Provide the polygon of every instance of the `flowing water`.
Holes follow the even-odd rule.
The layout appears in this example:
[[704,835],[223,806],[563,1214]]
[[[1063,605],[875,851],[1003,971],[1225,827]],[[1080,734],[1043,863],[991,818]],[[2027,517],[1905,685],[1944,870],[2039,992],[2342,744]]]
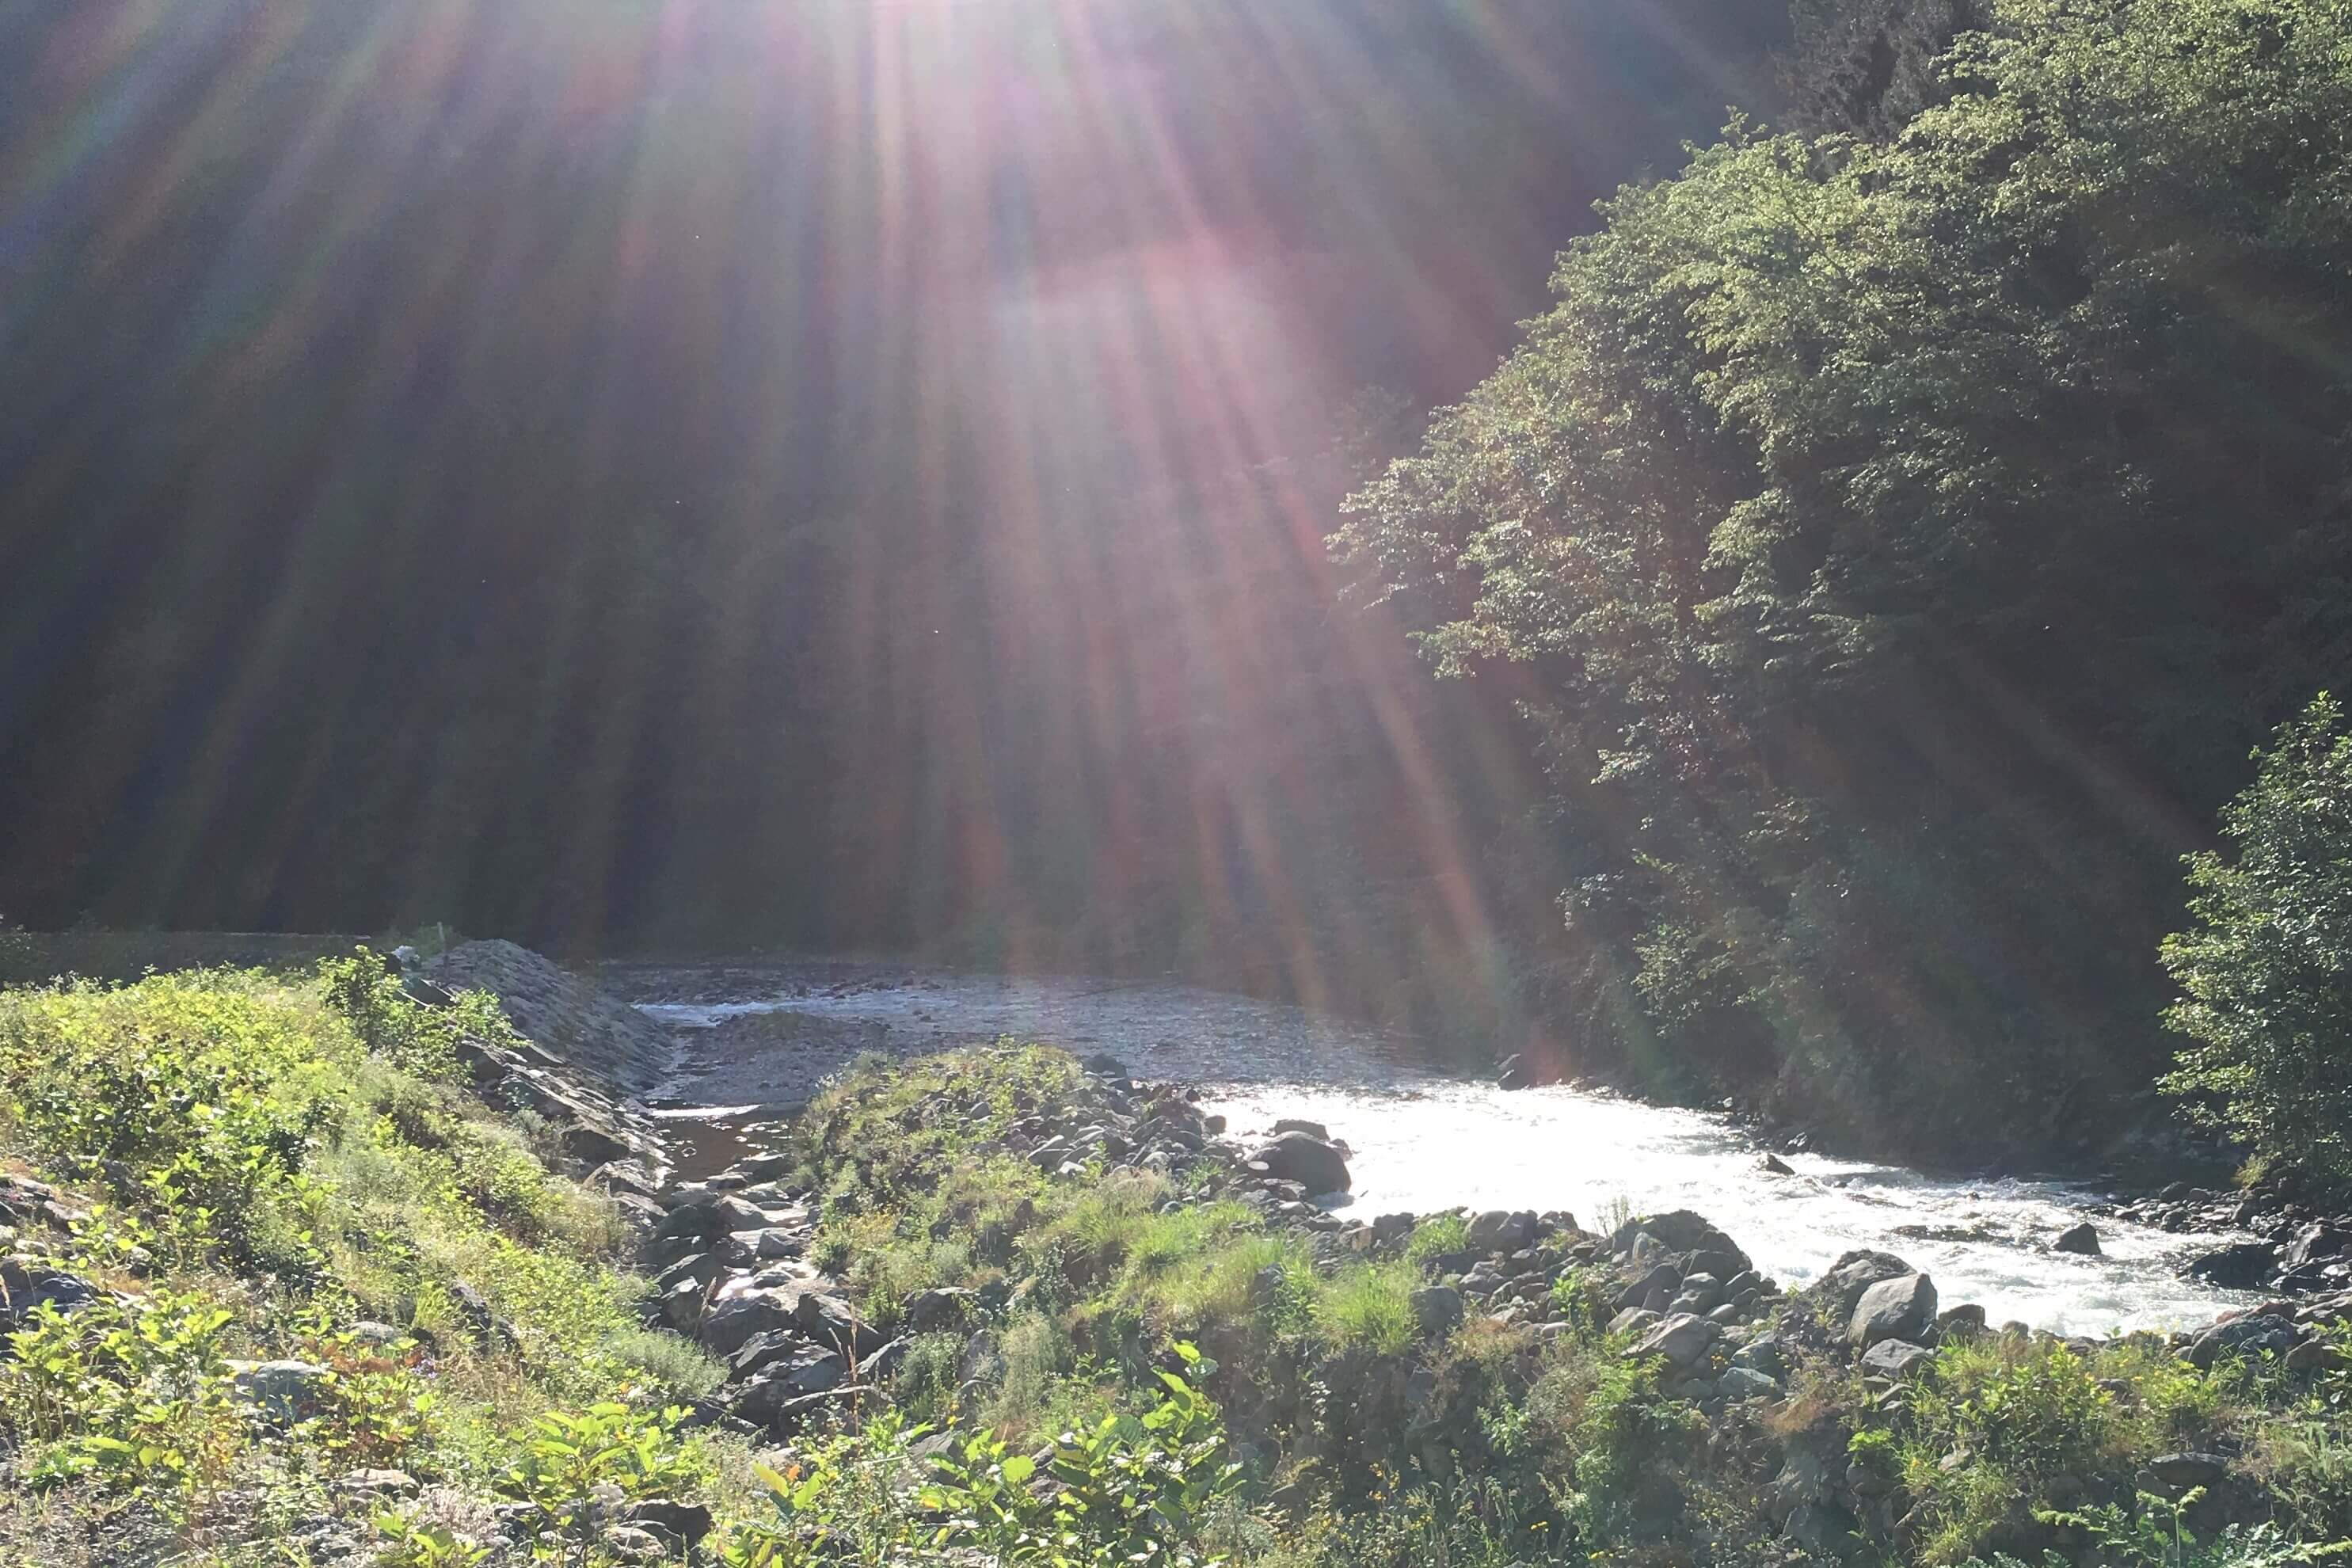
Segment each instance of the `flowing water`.
[[[1011,1036],[1117,1056],[1134,1075],[1198,1084],[1206,1109],[1224,1112],[1237,1135],[1264,1131],[1279,1116],[1318,1121],[1350,1148],[1354,1214],[1465,1208],[1568,1209],[1591,1228],[1613,1212],[1691,1208],[1716,1221],[1784,1285],[1803,1285],[1853,1247],[1892,1251],[1931,1274],[1943,1303],[1981,1302],[1995,1323],[2012,1319],[2066,1333],[2193,1325],[2252,1299],[2184,1281],[2175,1272],[2186,1257],[2234,1237],[2221,1234],[2165,1234],[2097,1214],[2105,1194],[2076,1184],[2008,1177],[1958,1181],[1885,1164],[1810,1154],[1784,1155],[1794,1174],[1767,1173],[1760,1145],[1727,1118],[1559,1087],[1509,1092],[1432,1068],[1412,1040],[1278,1004],[1173,984],[990,976],[817,965],[768,970],[646,970],[615,974],[649,1013],[683,1031],[690,1069],[675,1092],[700,1103],[787,1102],[860,1048],[905,1053]],[[2105,1257],[2085,1258],[2048,1249],[2060,1230],[2094,1215]]]

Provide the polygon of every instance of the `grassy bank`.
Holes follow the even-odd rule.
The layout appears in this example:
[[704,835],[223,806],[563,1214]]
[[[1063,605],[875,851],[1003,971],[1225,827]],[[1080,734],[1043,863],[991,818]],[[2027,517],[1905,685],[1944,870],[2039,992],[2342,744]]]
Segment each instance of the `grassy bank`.
[[[2352,1531],[2352,1383],[2337,1327],[2290,1325],[2194,1362],[2153,1335],[2095,1342],[1978,1331],[1965,1311],[1910,1326],[1922,1351],[1902,1367],[1856,1354],[1845,1284],[1789,1295],[1743,1271],[1735,1244],[1692,1216],[1654,1216],[1591,1233],[1566,1215],[1393,1217],[1373,1226],[1322,1215],[1221,1150],[1179,1093],[1094,1074],[1059,1051],[1013,1046],[857,1069],[825,1091],[764,1168],[808,1213],[804,1258],[880,1351],[856,1358],[834,1419],[761,1425],[728,1414],[741,1374],[653,1321],[667,1221],[565,1175],[561,1129],[479,1093],[463,1066],[467,1045],[507,1027],[483,998],[423,1008],[362,960],[294,977],[224,971],[0,994],[0,1121],[10,1338],[0,1362],[0,1562],[44,1563],[1232,1563],[1270,1568],[1394,1565],[2063,1563],[2239,1568],[2342,1557]],[[1627,1310],[1652,1285],[1704,1331]],[[671,1217],[723,1192],[666,1195]]]

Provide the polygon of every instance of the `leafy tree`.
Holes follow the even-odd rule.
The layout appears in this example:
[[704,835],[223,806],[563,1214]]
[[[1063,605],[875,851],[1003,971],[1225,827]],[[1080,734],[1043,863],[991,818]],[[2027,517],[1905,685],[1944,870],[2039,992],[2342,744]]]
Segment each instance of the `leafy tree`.
[[2167,1011],[2167,1022],[2194,1041],[2165,1084],[2176,1093],[2199,1097],[2201,1110],[2267,1160],[2303,1169],[2334,1186],[2352,1180],[2352,743],[2339,702],[2323,692],[2261,752],[2258,776],[2221,814],[2231,854],[2201,853],[2188,858],[2192,927],[2163,943],[2163,963],[2186,994]]
[[2352,634],[2344,584],[2352,353],[2352,13],[2307,0],[2128,0],[2113,5],[2001,0],[1985,29],[1956,35],[1937,67],[1946,91],[1884,140],[1732,129],[1671,182],[1622,191],[1559,264],[1555,303],[1506,363],[1349,504],[1334,549],[1386,589],[1443,674],[1508,681],[1537,731],[1572,868],[1561,897],[1577,974],[1557,1005],[1564,1032],[1672,1091],[1758,1088],[1790,1114],[1900,1135],[1910,1148],[1979,1149],[1988,1131],[2042,1146],[2093,1126],[2084,1108],[2160,1070],[2158,939],[2172,919],[2178,856],[2233,787],[2262,726],[2325,679]]

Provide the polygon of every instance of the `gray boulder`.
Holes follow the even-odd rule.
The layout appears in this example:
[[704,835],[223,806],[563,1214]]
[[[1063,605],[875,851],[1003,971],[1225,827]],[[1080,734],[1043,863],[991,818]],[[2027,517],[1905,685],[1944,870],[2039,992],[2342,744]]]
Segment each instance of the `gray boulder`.
[[1927,1275],[1915,1273],[1882,1280],[1865,1289],[1856,1302],[1848,1325],[1848,1338],[1853,1345],[1865,1351],[1884,1340],[1916,1341],[1924,1338],[1936,1321],[1937,1298],[1933,1283]]
[[2232,1243],[2209,1251],[2192,1260],[2183,1271],[2188,1278],[2223,1289],[2251,1289],[2259,1286],[2276,1270],[2278,1257],[2276,1246],[2268,1242]]
[[11,1257],[0,1260],[0,1332],[23,1328],[45,1305],[68,1316],[96,1300],[96,1289],[82,1279],[33,1258]]
[[950,1327],[961,1321],[971,1305],[974,1292],[965,1288],[938,1288],[919,1291],[908,1298],[905,1305],[905,1317],[908,1326],[917,1331],[928,1331]]
[[1281,1134],[1252,1154],[1252,1163],[1265,1166],[1265,1173],[1276,1179],[1298,1182],[1311,1194],[1349,1191],[1352,1183],[1344,1154],[1335,1145],[1299,1131],[1288,1131]]
[[1899,1339],[1882,1339],[1864,1352],[1860,1364],[1865,1375],[1896,1379],[1924,1363],[1933,1362],[1934,1352],[1920,1345]]
[[1717,1392],[1722,1398],[1734,1403],[1753,1399],[1777,1398],[1781,1391],[1781,1384],[1772,1376],[1753,1367],[1735,1365],[1724,1373],[1716,1382]]
[[319,1414],[331,1373],[325,1366],[292,1360],[257,1362],[229,1361],[234,1396],[255,1408],[266,1420],[289,1426]]
[[2209,1487],[2223,1479],[2228,1471],[2228,1461],[2223,1456],[2199,1452],[2179,1452],[2159,1456],[2150,1460],[2146,1468],[2147,1475],[2166,1488],[2177,1490],[2201,1486]]
[[2086,1221],[2063,1231],[2053,1243],[2053,1250],[2060,1253],[2094,1257],[2101,1256],[2098,1233],[2093,1225]]
[[793,1328],[803,1292],[788,1287],[739,1289],[731,1283],[713,1300],[699,1320],[699,1335],[705,1346],[719,1355],[730,1355],[758,1335]]
[[1915,1273],[1910,1265],[1891,1254],[1857,1248],[1843,1254],[1805,1294],[1826,1303],[1834,1321],[1849,1320],[1863,1293],[1880,1282]]
[[1632,1251],[1637,1237],[1647,1234],[1667,1253],[1706,1255],[1704,1261],[1694,1260],[1694,1267],[1725,1279],[1752,1268],[1751,1261],[1731,1238],[1705,1217],[1686,1209],[1629,1219],[1611,1237],[1610,1250],[1620,1255]]
[[1663,1356],[1673,1369],[1686,1369],[1700,1363],[1721,1334],[1721,1326],[1706,1319],[1685,1312],[1665,1318],[1653,1326],[1630,1348],[1628,1354],[1634,1357]]
[[1460,1325],[1465,1316],[1464,1298],[1460,1291],[1442,1284],[1413,1291],[1408,1300],[1423,1336],[1433,1339],[1440,1338]]
[[2283,1357],[2293,1351],[2301,1336],[2294,1321],[2284,1317],[2266,1312],[2242,1316],[2213,1326],[2197,1338],[2187,1350],[2188,1360],[2200,1368],[2210,1368],[2222,1354],[2253,1358],[2267,1354]]

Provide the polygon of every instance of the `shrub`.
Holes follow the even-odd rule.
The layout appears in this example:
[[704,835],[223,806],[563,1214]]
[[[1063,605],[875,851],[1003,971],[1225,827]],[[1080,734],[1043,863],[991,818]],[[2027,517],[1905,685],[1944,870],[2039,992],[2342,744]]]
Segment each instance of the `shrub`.
[[2352,1182],[2352,1058],[2342,1044],[2352,1033],[2352,992],[2343,982],[2352,964],[2352,735],[2344,734],[2341,705],[2324,692],[2258,753],[2257,777],[2221,814],[2230,856],[2204,852],[2188,858],[2191,928],[2165,940],[2162,962],[2185,994],[2166,1013],[2167,1023],[2193,1040],[2164,1087],[2189,1099],[2190,1110],[2241,1139],[2265,1161],[2298,1170],[2339,1191]]

